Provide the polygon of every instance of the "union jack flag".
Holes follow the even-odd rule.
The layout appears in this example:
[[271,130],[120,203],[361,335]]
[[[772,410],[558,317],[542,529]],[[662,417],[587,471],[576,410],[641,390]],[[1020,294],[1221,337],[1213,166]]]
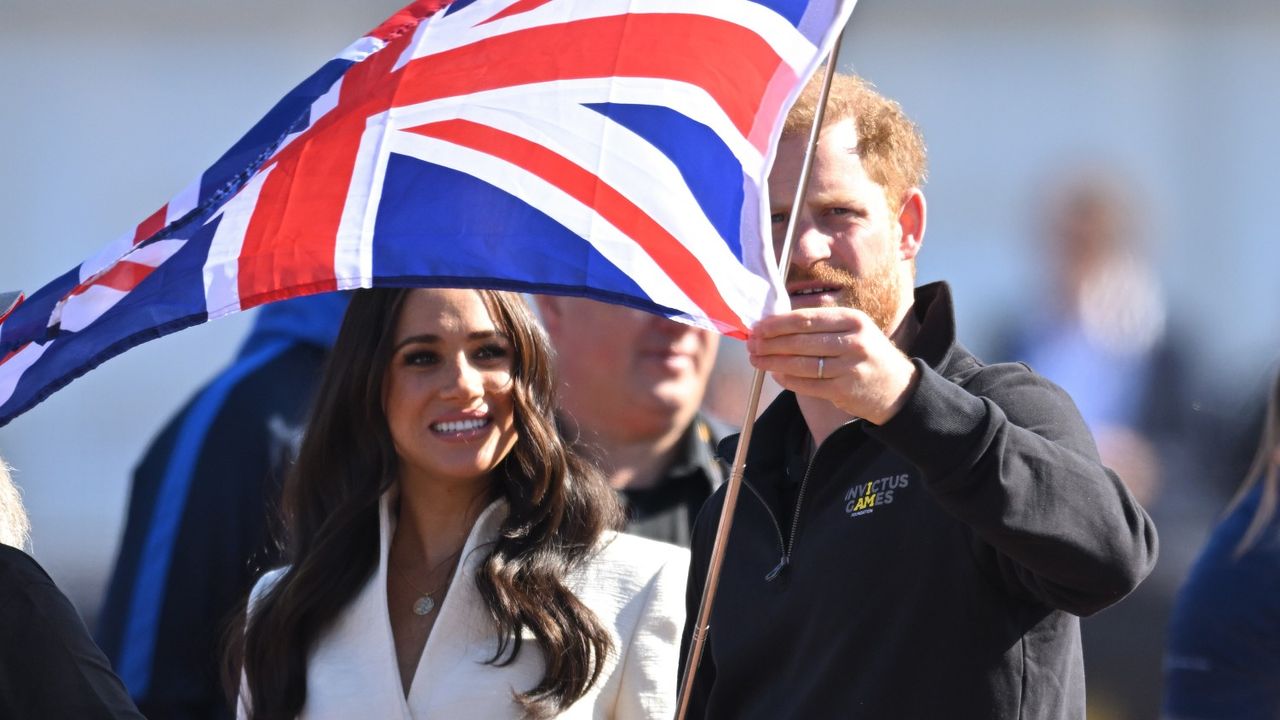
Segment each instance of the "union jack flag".
[[579,295],[632,306],[741,337],[759,317],[786,306],[766,228],[763,190],[781,120],[802,83],[823,60],[856,0],[421,0],[404,8],[327,63],[284,98],[211,168],[138,226],[19,304],[0,324],[0,427],[100,362],[150,339],[257,305],[306,294],[371,286],[468,286]]

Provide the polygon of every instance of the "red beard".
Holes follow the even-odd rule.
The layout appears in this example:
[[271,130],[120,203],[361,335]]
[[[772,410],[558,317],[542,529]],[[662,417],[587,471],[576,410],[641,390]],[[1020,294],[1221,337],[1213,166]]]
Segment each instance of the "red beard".
[[841,289],[838,302],[842,306],[858,309],[867,314],[886,335],[891,335],[893,323],[897,315],[900,286],[900,278],[891,265],[887,264],[874,268],[865,276],[857,276],[826,261],[820,261],[806,268],[793,265],[787,277],[787,282],[814,281]]

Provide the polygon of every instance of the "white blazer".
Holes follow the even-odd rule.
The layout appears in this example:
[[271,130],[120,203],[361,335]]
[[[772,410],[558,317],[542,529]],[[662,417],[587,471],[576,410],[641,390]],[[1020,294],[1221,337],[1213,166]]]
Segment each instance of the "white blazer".
[[[418,663],[407,698],[402,690],[387,608],[387,557],[395,522],[389,511],[394,491],[382,498],[379,567],[314,648],[308,662],[306,703],[300,717],[309,720],[429,720],[521,718],[520,709],[512,694],[534,688],[545,670],[537,640],[527,632],[517,661],[504,667],[484,664],[496,652],[497,634],[473,579],[508,510],[504,500],[495,501],[478,518],[469,535],[450,590],[437,610],[439,614]],[[611,532],[601,539],[598,552],[565,582],[607,629],[616,651],[607,658],[600,678],[587,694],[557,717],[569,719],[636,720],[675,716],[679,640],[685,619],[684,600],[689,551],[664,543]],[[254,588],[250,606],[276,581],[289,568],[281,568],[264,575]],[[242,698],[238,717],[246,717]]]

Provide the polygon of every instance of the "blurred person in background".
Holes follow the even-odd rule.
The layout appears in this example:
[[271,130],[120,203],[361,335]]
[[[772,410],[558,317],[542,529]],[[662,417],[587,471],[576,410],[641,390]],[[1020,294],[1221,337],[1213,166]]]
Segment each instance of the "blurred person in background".
[[1003,342],[1003,356],[1025,363],[1069,391],[1094,435],[1104,462],[1114,468],[1144,506],[1153,503],[1160,491],[1163,464],[1178,464],[1162,441],[1180,439],[1190,402],[1186,396],[1185,355],[1171,337],[1162,288],[1137,233],[1136,203],[1114,173],[1092,170],[1062,173],[1068,178],[1050,189],[1042,214],[1045,244],[1042,256],[1050,273],[1049,294],[1018,319]]
[[[538,311],[555,348],[555,364],[562,381],[561,404],[566,420],[574,427],[578,447],[603,469],[609,484],[621,494],[627,515],[627,532],[687,547],[698,510],[725,477],[716,455],[716,445],[729,430],[726,425],[699,412],[720,344],[718,334],[641,311],[581,298],[537,296]],[[750,387],[743,385],[740,391],[745,396]]]
[[219,655],[223,630],[260,573],[280,560],[268,519],[278,500],[282,479],[297,450],[306,414],[347,302],[346,294],[328,293],[264,305],[236,359],[190,399],[153,440],[134,473],[125,530],[100,617],[97,636],[141,710],[152,720],[217,720],[234,716],[220,682]]
[[1265,421],[1251,467],[1220,523],[1214,529],[1178,597],[1171,623],[1164,669],[1164,715],[1171,720],[1275,720],[1280,717],[1280,516],[1276,515],[1280,497],[1280,372],[1269,391]]
[[[710,376],[702,406],[703,413],[730,426],[738,426],[745,418],[751,385],[756,370],[751,366],[744,342],[732,338],[722,338],[716,360],[715,368]],[[764,378],[757,413],[765,408],[782,390],[773,379],[766,374]]]
[[1103,463],[1116,471],[1162,530],[1161,556],[1151,577],[1124,601],[1082,621],[1090,717],[1100,720],[1154,717],[1158,712],[1163,637],[1176,586],[1194,555],[1197,532],[1208,522],[1204,509],[1213,489],[1202,480],[1204,438],[1190,428],[1193,418],[1185,351],[1172,329],[1162,289],[1139,233],[1139,214],[1132,183],[1119,180],[1124,173],[1097,168],[1057,170],[1040,211],[1048,294],[1038,302],[1019,304],[1031,308],[1014,322],[1003,341],[1002,359],[1022,361],[1069,392],[1096,440]]
[[29,524],[17,489],[13,483],[7,465],[0,458],[0,718],[54,720],[139,720],[143,719],[100,649],[95,645],[78,612],[43,569],[27,552]]

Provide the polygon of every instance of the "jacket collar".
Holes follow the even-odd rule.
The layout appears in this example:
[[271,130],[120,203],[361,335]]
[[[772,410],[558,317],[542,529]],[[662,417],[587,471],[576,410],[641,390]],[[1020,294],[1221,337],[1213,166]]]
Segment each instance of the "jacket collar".
[[909,356],[923,360],[929,367],[943,374],[952,361],[957,345],[954,311],[949,284],[939,281],[916,288],[912,311],[921,325],[920,330],[907,352]]
[[664,475],[669,481],[688,482],[690,478],[694,478],[706,484],[709,490],[714,490],[724,481],[724,473],[717,459],[716,447],[727,432],[717,432],[711,421],[699,413],[684,433],[678,443],[675,457]]
[[349,606],[335,618],[332,625],[319,638],[308,657],[306,717],[358,717],[412,720],[414,710],[431,708],[433,694],[441,691],[439,683],[430,679],[444,676],[485,638],[489,626],[484,601],[472,579],[487,553],[480,551],[495,539],[508,508],[504,500],[496,500],[483,511],[471,529],[449,589],[435,610],[436,624],[431,639],[419,657],[407,699],[401,684],[387,602],[388,551],[396,523],[397,488],[393,486],[379,501],[379,563]]

